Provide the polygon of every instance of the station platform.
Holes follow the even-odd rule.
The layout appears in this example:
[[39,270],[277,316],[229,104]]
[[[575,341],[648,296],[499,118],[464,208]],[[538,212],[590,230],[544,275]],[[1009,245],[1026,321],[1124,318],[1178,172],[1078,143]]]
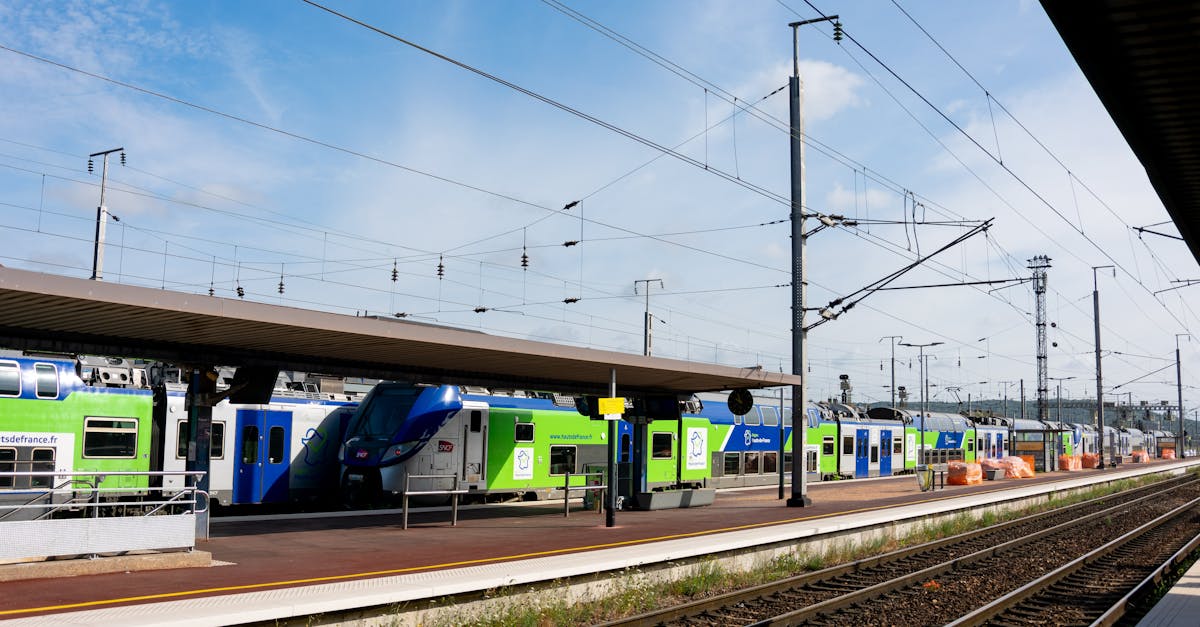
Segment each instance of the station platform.
[[214,520],[211,537],[196,548],[212,554],[212,566],[6,582],[0,586],[0,623],[6,625],[210,625],[273,621],[373,607],[397,607],[410,602],[450,596],[469,597],[488,590],[566,580],[593,573],[655,567],[717,552],[747,552],[764,546],[790,546],[797,542],[843,541],[858,530],[919,523],[929,517],[979,509],[1152,472],[1182,472],[1200,460],[1128,464],[1115,469],[1043,473],[1032,479],[988,481],[978,486],[952,486],[922,494],[913,476],[809,484],[810,507],[787,508],[774,487],[720,491],[713,505],[689,509],[616,512],[616,527],[605,527],[605,515],[574,506],[566,518],[561,503],[461,507],[458,526],[449,526],[450,511],[410,512],[409,530],[402,529],[400,512],[352,512],[336,516],[302,515]]

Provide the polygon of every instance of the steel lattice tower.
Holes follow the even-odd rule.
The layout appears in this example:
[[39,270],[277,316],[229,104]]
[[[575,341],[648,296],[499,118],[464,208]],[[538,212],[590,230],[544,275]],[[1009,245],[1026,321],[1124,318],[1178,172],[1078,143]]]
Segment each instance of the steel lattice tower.
[[1034,271],[1032,277],[1036,306],[1036,314],[1035,318],[1037,353],[1037,397],[1038,419],[1044,420],[1048,419],[1048,374],[1047,363],[1048,359],[1046,327],[1046,304],[1045,300],[1047,275],[1046,269],[1050,267],[1050,258],[1044,255],[1039,255],[1030,260],[1028,268]]

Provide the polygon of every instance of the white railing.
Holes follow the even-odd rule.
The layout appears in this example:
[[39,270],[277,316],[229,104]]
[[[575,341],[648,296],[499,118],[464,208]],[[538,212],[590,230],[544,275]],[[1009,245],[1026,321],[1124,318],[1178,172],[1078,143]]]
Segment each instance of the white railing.
[[[192,549],[195,545],[197,515],[208,511],[208,494],[195,486],[203,472],[47,471],[1,471],[0,476],[0,562],[81,555],[91,557],[108,553],[120,553],[137,550]],[[150,485],[152,477],[183,477],[184,487],[170,488]]]
[[[417,475],[405,474],[405,487],[402,497],[402,529],[408,529],[408,505],[410,496],[427,496],[450,495],[452,502],[452,515],[451,526],[456,526],[457,522],[458,500],[460,495],[469,492],[459,487],[459,476],[452,474],[430,475]],[[411,491],[410,486],[410,479],[453,479],[451,490],[429,490]]]

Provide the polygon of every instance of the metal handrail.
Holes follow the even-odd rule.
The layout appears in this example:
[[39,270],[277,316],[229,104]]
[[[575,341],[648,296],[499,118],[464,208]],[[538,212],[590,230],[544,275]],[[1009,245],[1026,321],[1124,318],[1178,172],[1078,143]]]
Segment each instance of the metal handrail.
[[[455,474],[425,475],[417,475],[405,474],[405,480],[404,491],[402,497],[402,529],[408,530],[408,504],[410,495],[422,496],[427,495],[451,495],[452,501],[452,517],[451,526],[457,526],[458,496],[469,492],[459,488],[460,477]],[[438,490],[410,491],[410,481],[413,477],[420,479],[453,479],[453,490]]]
[[586,473],[569,473],[565,473],[563,495],[564,503],[564,517],[569,517],[569,506],[570,492],[573,488],[575,490],[590,491],[588,490],[602,491],[608,488],[607,484],[576,486],[572,487],[570,484],[571,477],[586,477],[593,476],[604,477],[606,473],[602,472]]
[[[156,506],[148,515],[155,513],[168,505],[188,503],[188,495],[191,495],[192,513],[202,513],[207,511],[207,494],[205,494],[205,509],[199,509],[198,494],[203,492],[194,484],[207,473],[200,471],[162,471],[46,470],[42,471],[0,471],[0,477],[46,477],[56,480],[66,477],[50,488],[21,487],[0,489],[0,495],[34,495],[26,501],[0,505],[0,520],[4,520],[14,515],[16,511],[33,509],[42,510],[35,519],[44,519],[66,509],[92,510],[87,515],[98,518],[102,507],[128,507],[131,502],[105,503],[100,501],[102,494],[123,493],[134,491],[149,493],[173,493],[164,500],[140,500],[137,505]],[[137,486],[103,487],[102,483],[110,477],[168,477],[183,477],[185,485],[180,487],[148,486]],[[55,496],[66,497],[55,503]]]

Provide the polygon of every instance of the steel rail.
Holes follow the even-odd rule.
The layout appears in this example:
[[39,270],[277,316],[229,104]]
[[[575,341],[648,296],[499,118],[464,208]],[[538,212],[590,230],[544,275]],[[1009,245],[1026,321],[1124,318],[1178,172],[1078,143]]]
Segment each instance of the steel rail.
[[[1160,496],[1163,488],[1174,489],[1197,483],[1198,479],[1190,474],[1129,490],[1107,495],[1065,507],[1038,513],[984,528],[858,560],[812,572],[726,593],[689,603],[602,623],[596,627],[617,627],[631,625],[651,625],[668,624],[736,605],[746,600],[765,597],[808,585],[827,581],[855,573],[865,573],[875,567],[885,567],[916,555],[931,552],[974,541],[987,535],[1001,533],[1020,526],[1036,524],[1042,520],[1145,492],[1151,493],[1131,500],[1124,500],[1120,505],[1128,505]],[[1066,525],[1074,525],[1093,517],[1108,515],[1109,509],[1082,518],[1071,518]]]
[[[1082,556],[1050,572],[950,623],[947,627],[961,627],[981,624],[1035,597],[1061,581],[1108,557],[1130,543],[1140,539],[1180,517],[1191,513],[1200,503],[1200,499],[1195,499],[1158,517]],[[1111,619],[1106,622],[1098,620],[1094,624],[1110,625],[1119,618],[1130,595],[1126,595],[1117,605],[1109,608],[1102,616]],[[1200,534],[1187,544],[1193,548],[1200,542]],[[1152,575],[1142,581],[1139,587],[1156,576]],[[1161,572],[1165,565],[1154,570],[1156,574]],[[1177,551],[1168,562],[1178,556]]]
[[[828,614],[885,594],[899,590],[923,581],[934,579],[942,574],[1004,554],[1064,532],[1074,532],[1076,527],[1111,516],[1113,510],[1134,507],[1147,500],[1161,498],[1162,492],[1157,492],[1137,499],[1116,505],[1108,510],[1104,510],[1062,523],[1020,538],[1014,539],[983,550],[914,572],[856,591],[764,620],[752,623],[756,627],[771,625],[792,625],[805,622],[819,616]],[[1171,487],[1164,492],[1188,487],[1190,483]]]

